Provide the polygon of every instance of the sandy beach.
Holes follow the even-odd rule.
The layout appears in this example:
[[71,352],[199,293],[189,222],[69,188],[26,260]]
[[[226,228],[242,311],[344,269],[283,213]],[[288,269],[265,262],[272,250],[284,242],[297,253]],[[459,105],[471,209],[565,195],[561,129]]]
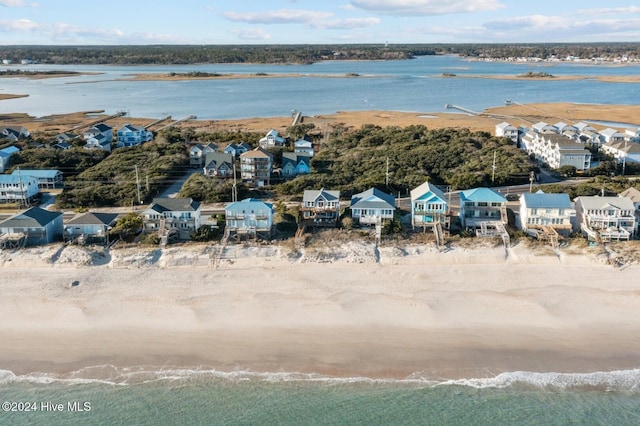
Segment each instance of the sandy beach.
[[72,247],[54,246],[1,253],[0,306],[0,367],[21,374],[37,371],[63,374],[96,365],[209,368],[221,371],[292,372],[317,373],[336,377],[431,378],[488,377],[506,371],[590,372],[637,368],[640,364],[638,263],[612,267],[602,250],[587,248],[577,251],[534,251],[520,244],[507,250],[498,245],[452,246],[443,253],[428,245],[382,246],[377,257],[373,243],[353,242],[331,248],[306,248],[298,251],[282,246],[229,246],[222,256],[212,260],[213,247],[193,245],[162,250],[117,249],[107,253]]

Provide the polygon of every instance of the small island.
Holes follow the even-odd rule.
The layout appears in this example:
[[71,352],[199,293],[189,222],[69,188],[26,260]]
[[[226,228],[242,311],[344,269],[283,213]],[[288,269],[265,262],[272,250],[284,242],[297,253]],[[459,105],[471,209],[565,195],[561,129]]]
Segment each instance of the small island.
[[0,77],[24,77],[37,79],[74,76],[81,75],[87,73],[82,73],[74,71],[62,70],[35,70],[9,69],[0,70]]
[[555,76],[549,73],[545,72],[534,72],[530,71],[522,74],[519,74],[518,77],[523,78],[532,78],[536,79],[543,78],[555,78]]

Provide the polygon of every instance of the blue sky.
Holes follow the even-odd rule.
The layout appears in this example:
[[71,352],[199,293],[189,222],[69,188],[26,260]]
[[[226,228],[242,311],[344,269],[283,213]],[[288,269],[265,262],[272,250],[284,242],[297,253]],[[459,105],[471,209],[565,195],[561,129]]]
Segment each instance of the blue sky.
[[78,0],[0,0],[0,44],[48,44],[63,45],[86,44],[212,44],[391,43],[428,43],[583,42],[640,41],[640,8],[629,1],[553,0],[267,0],[252,1],[233,0],[114,0],[100,1]]

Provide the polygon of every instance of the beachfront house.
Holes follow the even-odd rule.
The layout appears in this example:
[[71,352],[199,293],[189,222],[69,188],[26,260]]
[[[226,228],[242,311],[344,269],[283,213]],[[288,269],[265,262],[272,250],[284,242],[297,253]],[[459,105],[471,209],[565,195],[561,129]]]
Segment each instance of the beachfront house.
[[234,157],[230,154],[222,152],[208,152],[205,159],[205,163],[203,170],[204,175],[208,177],[225,178],[234,178]]
[[20,151],[20,149],[14,146],[11,146],[0,149],[0,173],[4,173],[9,166],[11,157],[16,153]]
[[260,147],[258,147],[250,151],[244,153],[240,155],[240,160],[241,178],[243,182],[246,182],[258,187],[269,185],[273,166],[273,155]]
[[38,182],[37,178],[29,175],[13,174],[12,175],[0,174],[0,203],[17,203],[21,205],[30,205],[39,192]]
[[206,145],[198,143],[198,144],[192,146],[189,153],[190,159],[190,167],[195,168],[199,168],[204,167],[207,153],[212,153],[218,151],[218,145],[211,143]]
[[634,211],[636,228],[635,233],[636,236],[640,236],[640,190],[633,187],[631,187],[619,194],[620,197],[624,197],[630,199],[633,204],[635,209]]
[[313,157],[314,153],[315,153],[313,143],[310,137],[306,136],[294,142],[294,152],[298,154],[305,155],[309,157]]
[[144,219],[144,228],[145,232],[157,232],[163,241],[167,241],[173,238],[183,241],[190,239],[190,234],[201,226],[201,216],[200,203],[190,198],[154,198],[150,206],[142,212]]
[[22,246],[41,245],[58,241],[62,238],[63,232],[63,216],[62,212],[55,212],[46,210],[39,207],[32,207],[8,218],[0,223],[0,248],[14,248]]
[[264,137],[259,140],[259,146],[265,149],[269,148],[278,147],[282,147],[285,143],[285,139],[279,135],[277,131],[272,128]]
[[63,185],[63,176],[62,172],[58,170],[40,169],[17,169],[12,172],[12,175],[19,176],[31,176],[37,178],[39,189],[50,189],[61,188]]
[[130,124],[125,124],[122,128],[117,131],[117,147],[121,148],[124,147],[131,147],[135,146],[140,145],[145,142],[152,141],[153,139],[153,134],[151,131],[147,131],[145,127],[141,126],[134,126]]
[[396,207],[395,198],[391,195],[384,192],[376,188],[371,188],[366,191],[356,194],[352,196],[350,205],[351,213],[354,222],[363,225],[375,225],[380,224],[386,220],[393,220]]
[[227,204],[225,208],[225,234],[230,237],[242,238],[243,237],[255,237],[268,238],[271,236],[273,224],[273,205],[253,198],[248,198],[243,200]]
[[281,176],[284,178],[292,178],[296,176],[310,173],[310,157],[305,154],[298,154],[294,152],[286,152],[282,154],[282,159]]
[[506,209],[507,199],[501,194],[490,188],[482,187],[466,190],[460,192],[460,204],[459,217],[463,228],[470,229],[480,228],[483,223],[494,222],[507,223],[507,213]]
[[304,190],[302,205],[299,212],[300,216],[299,220],[301,225],[317,226],[324,227],[337,227],[340,211],[340,191],[334,190],[327,190],[323,188],[319,190]]
[[536,235],[540,232],[557,233],[568,236],[572,229],[575,218],[575,211],[572,206],[568,193],[548,193],[538,192],[536,193],[523,193],[520,197],[520,208],[519,212],[521,229],[525,231]]
[[108,234],[115,224],[118,218],[118,213],[86,212],[75,216],[64,224],[64,237],[65,241],[70,241],[77,242],[81,244],[103,244],[108,245],[109,241]]
[[582,196],[575,199],[576,221],[576,225],[590,240],[599,241],[624,240],[630,239],[636,228],[635,208],[633,203],[630,198],[624,197]]
[[448,228],[449,224],[448,209],[448,203],[444,194],[439,188],[427,181],[422,184],[411,191],[411,221],[413,229],[422,227],[425,232],[427,228],[432,228],[438,225],[443,225]]

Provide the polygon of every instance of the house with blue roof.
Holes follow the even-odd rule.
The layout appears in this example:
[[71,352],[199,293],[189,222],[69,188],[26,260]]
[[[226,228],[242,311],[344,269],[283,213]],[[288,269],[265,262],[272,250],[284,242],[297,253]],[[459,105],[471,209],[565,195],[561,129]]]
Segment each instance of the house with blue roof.
[[460,203],[459,216],[463,228],[470,228],[475,229],[480,227],[482,222],[497,222],[507,223],[507,216],[506,209],[507,199],[495,190],[485,187],[480,187],[467,190],[460,192]]
[[243,200],[228,204],[225,208],[225,232],[227,236],[234,236],[239,238],[243,236],[254,237],[260,236],[268,238],[272,234],[273,220],[273,205],[254,198],[248,198]]
[[25,211],[20,212],[1,222],[0,223],[0,248],[16,248],[14,244],[25,245],[37,245],[46,244],[61,240],[63,233],[63,213],[50,211],[37,207],[33,207]]
[[20,151],[20,149],[14,146],[10,146],[0,150],[0,173],[4,173],[5,169],[9,166],[9,161],[12,155]]
[[357,194],[352,195],[350,206],[352,217],[356,223],[363,225],[375,225],[381,221],[393,219],[396,207],[395,198],[391,195],[384,192],[376,188],[372,188],[368,190]]
[[576,214],[568,194],[564,193],[544,193],[540,191],[536,193],[523,193],[520,198],[520,226],[523,231],[552,229],[561,234],[567,236],[572,229]]
[[425,231],[427,227],[431,228],[437,224],[445,225],[447,228],[449,224],[448,209],[448,203],[444,194],[440,189],[430,182],[426,182],[415,188],[411,192],[411,220],[413,229],[421,226]]
[[63,186],[63,176],[62,172],[58,170],[41,169],[22,169],[18,170],[14,170],[11,175],[30,176],[35,177],[38,181],[38,185],[40,189],[48,189],[59,188]]
[[39,192],[38,179],[32,176],[15,173],[11,175],[4,174],[0,174],[0,203],[13,203],[30,204]]

